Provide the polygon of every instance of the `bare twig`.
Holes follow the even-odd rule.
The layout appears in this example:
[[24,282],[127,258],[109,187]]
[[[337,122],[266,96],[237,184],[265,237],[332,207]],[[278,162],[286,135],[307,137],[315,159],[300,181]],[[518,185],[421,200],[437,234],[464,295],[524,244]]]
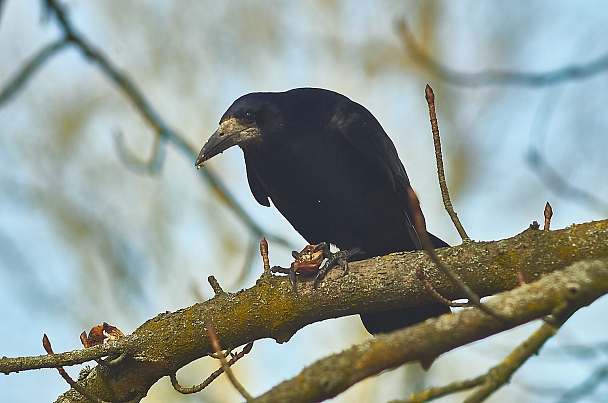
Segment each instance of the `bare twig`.
[[429,109],[429,112],[434,144],[438,177],[444,206],[456,228],[463,242],[466,242],[470,240],[452,205],[445,176],[439,131],[436,114],[434,92],[428,83],[425,88],[425,94]]
[[433,286],[427,279],[421,266],[417,266],[416,270],[416,274],[417,278],[421,281],[425,288],[438,302],[451,307],[464,307],[469,306],[469,304],[463,303],[459,303],[451,301],[442,296]]
[[536,355],[549,338],[554,336],[559,328],[580,306],[576,306],[572,304],[565,303],[562,307],[557,308],[553,315],[554,319],[554,324],[543,323],[539,329],[526,340],[514,349],[505,360],[488,371],[483,382],[476,391],[465,400],[466,403],[478,403],[483,401],[489,396],[507,383],[508,383],[515,371],[521,367],[531,356]]
[[217,355],[228,378],[234,387],[241,395],[247,401],[253,400],[253,395],[252,397],[234,375],[222,350],[222,347],[215,331],[215,326],[213,326],[213,323],[207,323],[206,327],[209,338],[211,345],[215,351]]
[[413,214],[413,224],[416,232],[424,249],[429,255],[434,263],[462,292],[467,298],[470,304],[478,308],[487,314],[492,316],[500,320],[503,320],[486,306],[480,302],[479,296],[464,282],[446,265],[440,260],[433,246],[426,229],[425,219],[420,206],[418,198],[413,189],[409,186],[408,191],[409,204]]
[[263,237],[260,242],[260,251],[263,262],[264,273],[266,276],[270,275],[270,268],[269,257],[268,244],[267,240]]
[[[88,391],[71,378],[69,374],[66,372],[62,366],[55,367],[64,380],[74,389],[91,401],[97,403],[97,402],[102,403],[104,401],[100,399],[93,395]],[[45,333],[42,340],[43,346],[48,355],[54,355],[50,341]]]
[[[499,364],[489,370],[486,374],[467,380],[461,380],[439,387],[430,388],[423,391],[412,394],[406,399],[393,401],[390,403],[405,403],[426,402],[447,395],[478,387],[480,387],[464,401],[470,403],[481,402],[491,394],[507,383],[510,379],[515,371],[521,367],[531,356],[537,354],[546,341],[556,333],[558,327],[544,323],[538,330],[525,341],[518,346]],[[574,311],[566,309],[557,315],[560,317],[558,326],[561,326],[565,321]]]
[[205,327],[206,327],[211,343],[222,365],[224,371],[237,391],[241,394],[246,401],[250,402],[253,398],[245,389],[236,378],[231,369],[229,364],[224,355],[218,338],[216,333],[215,328],[212,323],[207,323]]
[[208,281],[213,289],[216,296],[219,295],[226,293],[224,291],[215,277],[211,275],[211,276],[208,277]]
[[[190,394],[199,392],[205,388],[224,372],[224,368],[220,367],[201,383],[192,387],[184,387],[180,385],[176,377],[176,374],[170,374],[171,383],[175,390],[183,394]],[[228,362],[228,366],[231,366],[250,352],[253,346],[253,342],[249,342],[243,349],[240,353],[232,355],[231,359]]]
[[430,401],[449,394],[471,389],[481,384],[485,379],[486,375],[481,375],[481,376],[468,380],[457,381],[443,386],[429,388],[423,391],[411,394],[408,398],[399,400],[393,400],[388,403],[420,403]]
[[551,205],[547,201],[544,211],[544,226],[543,230],[547,231],[550,230],[550,224],[553,213]]
[[517,278],[520,286],[527,284],[527,282],[524,274],[522,271],[518,271],[517,274]]

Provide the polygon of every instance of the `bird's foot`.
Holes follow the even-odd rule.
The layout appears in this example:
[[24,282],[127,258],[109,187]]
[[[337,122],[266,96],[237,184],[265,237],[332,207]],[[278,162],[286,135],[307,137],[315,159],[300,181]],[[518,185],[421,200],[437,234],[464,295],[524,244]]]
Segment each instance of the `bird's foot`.
[[[269,269],[273,273],[278,273],[287,274],[294,292],[297,291],[297,275],[302,275],[309,276],[315,274],[314,287],[316,288],[330,270],[334,267],[339,265],[343,270],[346,275],[348,271],[348,261],[353,257],[364,253],[360,248],[335,252],[331,252],[329,246],[326,242],[322,242],[316,245],[307,245],[301,252],[291,251],[294,261],[289,268],[285,268],[278,266],[274,266]],[[321,263],[326,259],[325,263]]]
[[322,262],[325,258],[325,250],[329,251],[328,246],[325,243],[317,245],[308,245],[300,252],[292,251],[292,254],[294,261],[289,268],[284,268],[279,266],[275,266],[270,269],[270,272],[288,274],[290,282],[294,291],[297,291],[297,286],[296,275],[311,275],[318,272]]
[[313,286],[316,288],[330,270],[334,267],[339,265],[342,269],[345,276],[348,272],[348,261],[353,257],[365,253],[360,248],[356,247],[350,250],[342,250],[335,252],[331,252],[328,243],[323,242],[315,246],[323,253],[323,257],[327,259],[323,265],[318,269]]

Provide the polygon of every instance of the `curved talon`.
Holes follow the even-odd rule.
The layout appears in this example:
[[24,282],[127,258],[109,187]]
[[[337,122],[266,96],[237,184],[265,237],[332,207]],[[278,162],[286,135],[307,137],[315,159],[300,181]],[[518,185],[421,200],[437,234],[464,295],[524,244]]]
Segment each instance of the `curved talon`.
[[[288,274],[290,283],[294,291],[297,292],[297,275],[309,275],[316,274],[313,286],[316,288],[326,275],[329,270],[338,265],[342,268],[344,276],[348,273],[348,261],[353,257],[364,253],[361,249],[357,247],[350,250],[339,251],[334,253],[330,251],[329,243],[322,242],[316,245],[308,245],[300,252],[292,251],[292,255],[295,260],[288,269],[280,266],[274,266],[270,268],[270,273],[275,273]],[[326,259],[325,263],[321,265],[321,262]]]
[[339,265],[342,269],[345,276],[348,272],[348,262],[352,257],[363,254],[363,250],[357,247],[350,250],[339,251],[334,253],[329,251],[329,247],[326,243],[323,251],[324,255],[327,259],[325,263],[320,268],[315,278],[313,285],[315,289],[324,278],[329,270],[334,267]]

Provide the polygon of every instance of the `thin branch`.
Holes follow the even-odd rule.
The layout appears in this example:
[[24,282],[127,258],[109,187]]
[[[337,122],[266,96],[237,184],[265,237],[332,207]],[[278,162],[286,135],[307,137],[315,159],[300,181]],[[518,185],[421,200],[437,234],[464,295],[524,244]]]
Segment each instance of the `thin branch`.
[[10,372],[18,372],[31,369],[54,368],[61,366],[77,365],[102,358],[110,355],[114,356],[119,355],[129,350],[124,343],[119,344],[115,343],[109,343],[89,348],[56,354],[30,357],[18,357],[14,358],[4,357],[0,357],[0,372],[8,375]]
[[260,252],[263,262],[264,274],[267,276],[271,275],[270,274],[270,268],[269,257],[268,244],[267,240],[263,237],[260,242]]
[[505,71],[486,71],[470,73],[458,71],[447,66],[434,59],[420,46],[411,32],[404,19],[398,21],[396,27],[407,49],[414,59],[422,63],[429,72],[451,83],[459,85],[477,87],[477,86],[498,85],[541,86],[557,85],[565,82],[589,78],[608,71],[608,53],[586,64],[567,66],[543,73],[536,73]]
[[[176,377],[176,374],[170,374],[170,378],[172,385],[177,392],[184,394],[191,394],[199,392],[208,386],[217,378],[224,372],[224,368],[221,367],[215,371],[206,379],[201,383],[192,387],[184,387],[180,385]],[[240,359],[250,352],[253,346],[253,342],[250,342],[245,346],[241,352],[232,356],[228,362],[228,366],[232,366],[234,364]]]
[[489,370],[485,377],[484,381],[476,391],[465,400],[466,403],[479,403],[483,401],[490,395],[509,382],[513,374],[531,357],[538,354],[543,345],[552,337],[554,336],[559,328],[580,306],[570,303],[566,299],[563,306],[557,308],[554,314],[555,324],[543,323],[539,329],[526,340],[513,350],[503,362]]
[[428,254],[433,262],[467,298],[469,303],[478,308],[487,314],[493,316],[501,321],[502,319],[496,315],[497,314],[480,302],[480,298],[467,283],[462,280],[453,270],[441,261],[434,248],[426,229],[425,219],[420,206],[419,200],[413,189],[409,186],[408,191],[409,204],[413,214],[413,224],[416,232],[424,249]]
[[544,225],[543,230],[548,231],[550,230],[550,225],[551,219],[553,215],[553,211],[551,205],[547,201],[545,206],[544,213]]
[[440,137],[435,107],[435,101],[434,92],[428,83],[425,88],[425,94],[428,105],[434,144],[437,168],[437,172],[444,206],[457,230],[463,242],[468,242],[470,240],[452,205],[445,176],[441,147]]
[[423,391],[411,394],[408,398],[404,399],[390,401],[389,403],[420,403],[430,401],[444,396],[473,388],[480,385],[485,379],[487,375],[482,375],[469,380],[456,381],[443,386],[429,388]]
[[451,307],[467,307],[471,304],[463,303],[459,303],[453,302],[447,299],[440,294],[432,285],[426,277],[423,270],[421,266],[416,267],[416,276],[422,283],[425,288],[438,302]]
[[50,58],[65,48],[65,47],[71,43],[65,39],[60,39],[46,46],[35,56],[14,76],[0,93],[0,107],[2,107],[17,93]]
[[228,362],[225,357],[223,352],[213,324],[209,322],[206,327],[211,343],[221,363],[223,369],[226,374],[235,388],[243,397],[248,402],[254,399],[240,383],[236,378],[232,371]]
[[[71,387],[77,391],[82,395],[92,402],[97,403],[103,403],[103,400],[100,399],[93,395],[88,391],[71,378],[71,376],[66,372],[62,366],[55,367],[62,377]],[[50,341],[45,333],[42,341],[45,351],[50,355],[54,355]]]
[[471,403],[484,401],[487,397],[509,381],[516,370],[520,368],[532,355],[536,355],[547,340],[556,334],[557,330],[573,312],[567,308],[558,313],[560,322],[558,327],[545,323],[531,336],[512,351],[512,353],[499,364],[490,369],[487,373],[468,380],[460,380],[441,387],[434,387],[412,394],[406,399],[394,401],[390,403],[409,403],[424,402],[436,399],[443,396],[474,388],[479,387],[476,391],[465,400],[465,402]]

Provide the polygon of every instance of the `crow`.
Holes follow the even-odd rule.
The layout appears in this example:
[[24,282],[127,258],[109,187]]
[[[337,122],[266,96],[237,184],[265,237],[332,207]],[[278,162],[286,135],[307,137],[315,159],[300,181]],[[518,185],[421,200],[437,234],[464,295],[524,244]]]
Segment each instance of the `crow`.
[[[407,194],[410,185],[408,177],[394,145],[377,120],[365,107],[336,92],[317,88],[298,88],[283,92],[262,92],[246,94],[235,101],[222,116],[218,129],[203,146],[195,164],[198,168],[207,160],[237,144],[243,151],[250,190],[258,203],[270,207],[270,201],[301,235],[311,244],[332,243],[342,250],[361,250],[355,260],[364,259],[400,251],[411,251],[421,249],[420,242],[411,222],[412,215]],[[448,306],[437,303],[360,315],[365,328],[372,334],[384,333],[402,328],[451,311]],[[448,246],[445,242],[429,234],[435,247]]]

